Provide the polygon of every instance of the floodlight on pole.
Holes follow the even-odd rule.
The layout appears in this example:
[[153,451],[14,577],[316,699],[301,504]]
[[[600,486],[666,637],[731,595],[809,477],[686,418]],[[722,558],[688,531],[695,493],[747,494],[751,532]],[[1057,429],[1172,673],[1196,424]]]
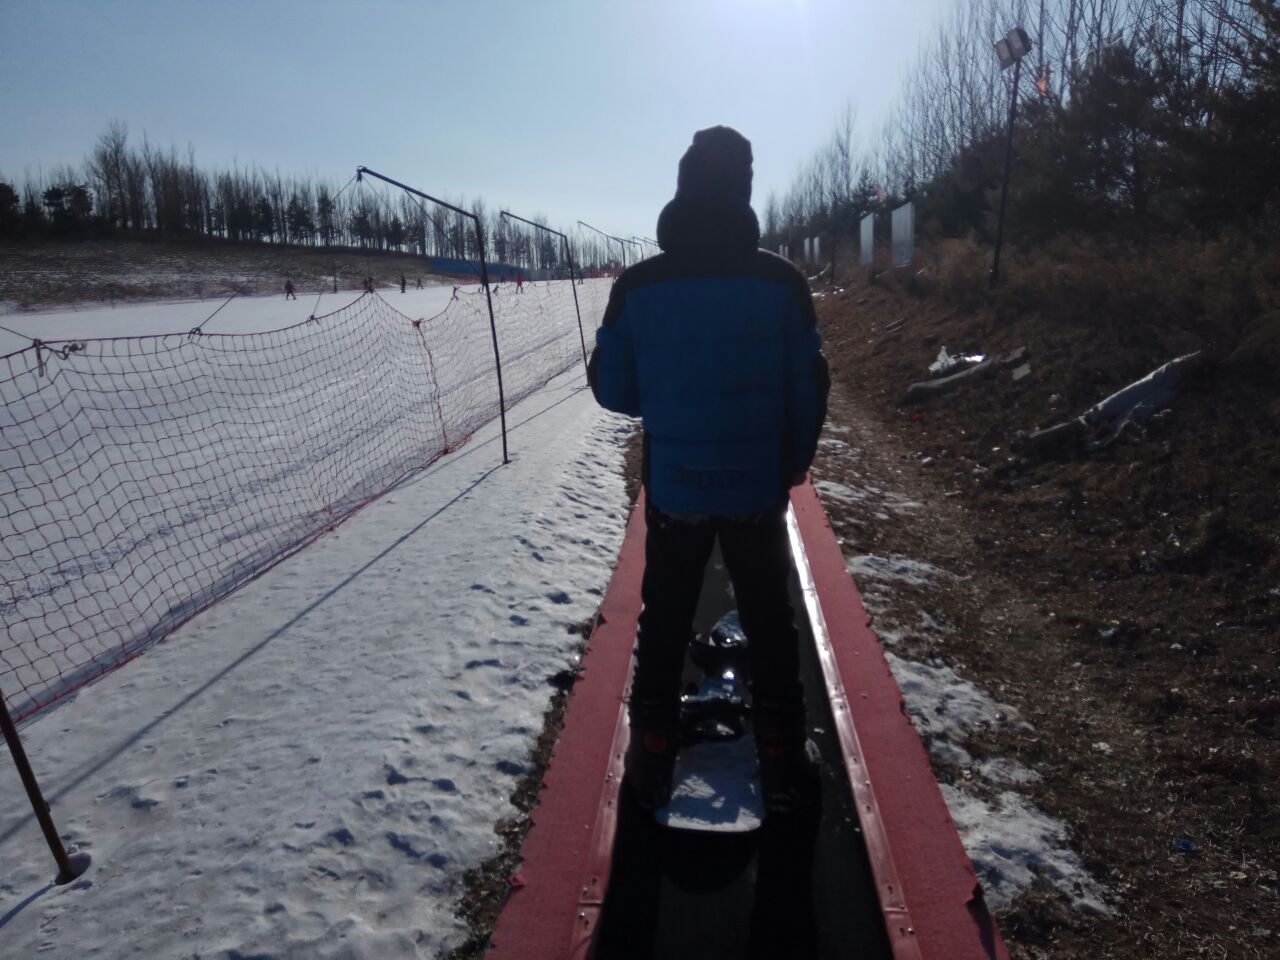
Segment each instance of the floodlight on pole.
[[1024,57],[1032,51],[1033,43],[1021,27],[1013,27],[1006,36],[995,42],[994,47],[1003,69],[1014,66],[1014,74],[1009,111],[1005,164],[998,217],[995,247],[988,285],[993,288],[998,283],[1000,257],[1003,238],[1003,231],[1013,149],[1013,136],[1020,80],[1021,64]]
[[1034,45],[1026,32],[1021,27],[1015,27],[1007,34],[1005,39],[1009,46],[1010,52],[1015,60],[1020,60],[1032,52]]
[[1014,65],[1015,59],[1012,54],[1010,44],[1006,38],[1001,38],[994,43],[994,48],[999,59],[1002,70]]

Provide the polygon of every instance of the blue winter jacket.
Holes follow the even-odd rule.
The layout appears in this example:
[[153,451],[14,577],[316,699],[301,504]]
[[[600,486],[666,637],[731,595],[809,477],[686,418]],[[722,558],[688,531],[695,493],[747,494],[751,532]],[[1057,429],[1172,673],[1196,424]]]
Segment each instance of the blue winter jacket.
[[733,226],[708,229],[703,211],[682,221],[698,238],[682,243],[665,234],[660,220],[659,239],[665,252],[625,270],[613,287],[588,372],[595,396],[605,408],[642,418],[646,437],[644,476],[649,502],[665,512],[678,515],[743,516],[776,508],[785,503],[791,478],[810,468],[825,412],[828,376],[810,293],[805,277],[787,260],[754,247],[759,234],[752,234],[749,249]]

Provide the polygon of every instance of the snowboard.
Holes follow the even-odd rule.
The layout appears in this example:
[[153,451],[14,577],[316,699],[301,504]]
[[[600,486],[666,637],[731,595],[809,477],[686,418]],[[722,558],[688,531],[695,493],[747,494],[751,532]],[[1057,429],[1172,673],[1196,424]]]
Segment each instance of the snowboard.
[[721,675],[703,677],[696,692],[681,698],[681,742],[674,764],[672,799],[653,814],[658,823],[671,829],[715,833],[746,833],[762,827],[765,812],[754,738],[746,730],[747,705],[731,669]]

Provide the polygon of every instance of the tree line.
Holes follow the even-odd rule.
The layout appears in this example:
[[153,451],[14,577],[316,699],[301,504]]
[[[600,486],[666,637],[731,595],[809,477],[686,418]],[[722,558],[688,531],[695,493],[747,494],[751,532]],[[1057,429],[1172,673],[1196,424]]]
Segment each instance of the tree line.
[[[319,178],[288,176],[254,167],[207,170],[196,164],[194,149],[159,148],[144,138],[140,146],[131,142],[124,122],[110,121],[80,166],[62,166],[19,186],[0,177],[0,238],[72,240],[119,236],[204,237],[236,242],[355,248],[472,261],[478,259],[477,239],[471,221],[463,215],[429,205],[404,192],[369,181],[339,185]],[[478,198],[469,205],[461,199],[454,204],[481,217],[490,259],[532,270],[565,270],[564,253],[559,237],[503,217]],[[619,265],[600,239],[579,235],[571,251],[576,265],[593,272]],[[545,217],[529,218],[545,225]]]
[[[1010,98],[1018,98],[1009,224],[1015,239],[1035,240],[1075,232],[1138,237],[1191,230],[1206,234],[1275,214],[1280,181],[1273,173],[1280,158],[1280,7],[1275,0],[965,0],[926,43],[885,125],[873,142],[855,144],[852,107],[843,109],[827,142],[804,164],[783,196],[769,196],[763,218],[766,244],[793,243],[804,236],[852,237],[862,216],[914,200],[919,235],[990,238],[1003,170]],[[1024,28],[1035,44],[1022,66],[1019,90],[1012,90],[1014,70],[1002,70],[992,44],[1016,25]]]

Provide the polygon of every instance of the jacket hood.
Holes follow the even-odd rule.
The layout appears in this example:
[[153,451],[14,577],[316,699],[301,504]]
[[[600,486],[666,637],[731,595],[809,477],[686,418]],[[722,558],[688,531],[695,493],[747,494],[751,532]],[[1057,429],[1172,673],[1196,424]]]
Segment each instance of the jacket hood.
[[748,203],[718,198],[678,195],[663,208],[658,220],[656,237],[661,250],[676,256],[702,260],[723,260],[751,254],[759,247],[760,231],[756,215]]

